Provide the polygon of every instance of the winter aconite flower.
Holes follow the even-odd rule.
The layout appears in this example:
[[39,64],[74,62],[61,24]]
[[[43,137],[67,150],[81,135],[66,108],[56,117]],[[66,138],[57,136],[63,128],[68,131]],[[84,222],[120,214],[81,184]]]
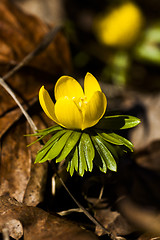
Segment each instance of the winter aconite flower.
[[50,137],[48,141],[44,143],[43,147],[38,151],[35,159],[35,163],[43,163],[47,161],[54,161],[58,163],[64,160],[64,164],[66,165],[66,170],[70,173],[71,177],[75,171],[81,176],[83,176],[86,170],[92,172],[94,166],[97,166],[102,172],[106,173],[108,168],[111,171],[117,171],[117,161],[124,151],[133,151],[133,143],[114,132],[115,131],[134,127],[141,122],[138,118],[126,115],[121,115],[103,116],[105,112],[107,104],[106,96],[104,94],[101,90],[100,86],[93,74],[87,73],[84,80],[84,91],[79,83],[74,78],[67,76],[63,76],[59,78],[55,86],[54,92],[55,94],[56,103],[54,104],[44,86],[41,87],[39,94],[40,103],[44,111],[48,117],[58,124],[42,130],[37,130],[36,133],[29,135],[32,136],[38,137],[35,141],[30,144],[31,145],[46,138]]
[[94,29],[96,35],[100,42],[107,45],[115,47],[127,47],[132,45],[136,40],[141,32],[144,20],[142,14],[140,10],[134,3],[130,2],[127,2],[123,4],[106,13],[95,20]]
[[58,124],[65,128],[70,129],[79,129],[83,130],[93,126],[101,119],[105,112],[107,104],[106,95],[102,92],[99,84],[95,77],[91,73],[87,73],[84,80],[84,91],[79,83],[73,78],[69,76],[63,76],[59,78],[55,86],[54,92],[55,96],[56,103],[54,104],[44,86],[42,86],[39,92],[39,99],[41,106],[48,117]]

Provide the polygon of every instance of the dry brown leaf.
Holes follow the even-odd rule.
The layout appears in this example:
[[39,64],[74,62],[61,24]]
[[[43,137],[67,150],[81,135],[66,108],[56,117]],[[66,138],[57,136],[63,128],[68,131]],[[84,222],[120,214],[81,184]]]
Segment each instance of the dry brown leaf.
[[[35,72],[34,70],[30,71],[30,70],[25,68],[19,72],[15,75],[9,79],[7,81],[10,87],[12,88],[21,104],[24,106],[28,105],[27,110],[29,106],[34,104],[38,99],[38,93],[41,86],[44,85],[48,88],[51,86],[53,89],[53,79],[52,77],[52,82],[50,82],[51,78],[49,78],[47,74],[42,73],[39,71]],[[0,118],[6,117],[9,118],[9,117],[8,113],[13,111],[14,109],[18,107],[15,102],[4,89],[0,85],[0,101],[1,105],[0,114]]]
[[147,169],[149,169],[153,171],[158,172],[160,173],[160,140],[159,140],[151,142],[147,147],[146,147],[136,152],[135,156],[136,162],[139,165]]
[[137,239],[140,240],[160,240],[160,235],[151,234],[147,233],[143,234]]
[[[9,236],[10,236],[15,239],[20,239],[23,235],[23,227],[20,221],[15,219],[12,219],[8,221],[2,225],[2,229],[3,235],[5,232],[7,237],[6,238]],[[3,238],[5,239],[4,235]]]
[[[60,240],[58,239],[65,240],[73,239],[80,240],[95,240],[98,238],[94,234],[90,232],[83,229],[77,225],[73,223],[68,221],[57,215],[52,215],[38,208],[34,207],[29,207],[23,204],[18,203],[17,201],[7,196],[2,196],[0,199],[0,232],[2,229],[9,222],[14,219],[19,221],[23,225],[24,235],[24,240],[32,240],[36,239],[41,240],[45,239],[46,240]],[[10,234],[11,235],[12,231]]]
[[[11,67],[20,62],[25,56],[36,48],[44,37],[50,30],[50,27],[44,23],[39,19],[33,15],[29,15],[20,10],[12,1],[6,0],[2,0],[0,3],[0,42],[1,46],[0,51],[0,71],[1,77],[9,71]],[[58,79],[53,77],[59,76],[64,74],[70,72],[71,66],[70,55],[69,50],[66,39],[63,34],[59,32],[52,41],[47,48],[42,51],[40,55],[37,56],[25,66],[18,72],[9,79],[6,80],[12,88],[19,97],[20,102],[27,101],[27,102],[37,95],[40,87],[45,84],[46,87],[50,85],[53,89],[53,84]],[[0,101],[1,103],[0,116],[4,115],[7,112],[16,106],[15,102],[11,99],[2,87],[0,87]]]
[[[43,201],[47,178],[48,168],[48,163],[46,162],[42,164],[34,164],[34,163],[36,156],[38,150],[39,152],[40,147],[41,147],[39,143],[37,143],[27,148],[28,153],[28,157],[31,163],[30,173],[30,177],[25,190],[23,202],[27,205],[30,206],[37,206],[39,203]],[[39,129],[44,128],[44,123],[43,125],[40,121],[40,118],[35,116],[33,119]],[[27,137],[26,142],[27,140],[27,144],[29,144],[34,141],[35,141],[35,137]],[[26,132],[28,134],[30,134],[30,127],[27,127]]]
[[0,188],[0,195],[2,195],[6,192],[8,192],[19,201],[22,203],[25,190],[30,177],[30,172],[31,164],[30,160],[28,156],[28,151],[26,147],[27,143],[24,136],[25,132],[24,131],[24,125],[23,123],[19,123],[16,127],[11,130],[3,139],[2,144],[1,156],[0,183],[1,187]]
[[156,212],[151,210],[150,208],[150,210],[138,205],[130,200],[129,198],[125,197],[118,202],[118,206],[121,213],[131,224],[137,228],[137,230],[142,230],[146,232],[155,233],[153,234],[159,235],[160,233],[160,214],[157,210]]
[[[106,208],[104,209],[96,209],[95,212],[95,218],[100,222],[101,222],[106,229],[108,229],[108,225],[114,221],[114,219],[118,216],[116,215],[120,215],[115,211],[113,213],[110,208]],[[98,226],[96,226],[96,230],[95,230],[97,234],[97,235],[101,236],[103,233],[102,229]],[[114,233],[111,231],[110,231],[110,232]]]
[[[43,200],[45,184],[47,179],[47,163],[41,164],[34,164],[35,157],[37,152],[40,148],[40,144],[38,143],[27,149],[27,144],[33,140],[26,137],[24,135],[29,133],[26,130],[26,123],[19,120],[18,124],[14,125],[8,130],[7,134],[4,135],[2,139],[1,150],[1,157],[0,180],[0,195],[3,195],[4,193],[8,193],[20,202],[24,202],[29,205],[35,206]],[[45,126],[39,121],[37,125],[41,128]]]
[[22,114],[20,109],[16,109],[12,111],[8,112],[10,113],[3,114],[5,115],[1,117],[0,120],[0,138],[2,138],[2,137],[15,122],[19,119]]
[[[1,73],[4,68],[4,63],[10,65],[16,64],[20,61],[30,52],[38,45],[44,36],[50,29],[50,27],[44,23],[38,18],[32,15],[25,13],[21,10],[9,0],[2,0],[0,3],[0,40],[1,46],[0,53],[0,57]],[[34,59],[29,65],[43,71],[47,72],[51,74],[57,74],[62,73],[65,71],[69,71],[71,66],[70,61],[70,55],[68,46],[65,38],[62,33],[58,33],[54,41],[49,45],[47,49]]]
[[44,0],[24,0],[22,1],[16,0],[13,1],[19,6],[26,11],[27,11],[30,13],[32,13],[38,16],[46,22],[51,22],[59,24],[63,23],[65,19],[65,14],[64,5],[62,0],[57,1],[55,0],[45,0],[45,3]]
[[[36,48],[44,37],[50,30],[50,27],[44,23],[39,19],[33,15],[29,15],[20,10],[12,1],[6,0],[2,0],[0,3],[0,42],[1,46],[0,51],[0,69],[1,77],[9,71],[11,67],[20,62],[25,56]],[[40,55],[37,56],[25,66],[22,70],[18,72],[11,78],[7,80],[9,84],[18,95],[21,98],[26,101],[31,100],[35,96],[37,96],[39,88],[44,84],[47,85],[48,81],[53,84],[58,78],[54,79],[54,75],[58,76],[70,71],[71,67],[70,55],[69,50],[66,39],[63,34],[59,32],[54,39],[47,48],[42,51]],[[8,98],[8,94],[0,86],[0,99],[1,103],[0,116],[6,112],[10,109],[16,106],[12,99]]]
[[108,229],[113,235],[118,236],[124,236],[132,233],[137,230],[133,225],[128,222],[126,218],[125,218],[121,215],[119,214],[115,219],[113,222],[108,225]]
[[132,131],[131,140],[133,140],[133,142],[135,146],[136,149],[139,150],[145,147],[148,147],[149,144],[151,144],[151,142],[156,141],[160,139],[159,123],[160,117],[160,110],[159,112],[160,104],[160,95],[151,93],[152,94],[143,94],[135,93],[135,97],[143,107],[146,113],[146,118],[142,115],[140,113],[141,117],[142,123],[136,128]]
[[[5,135],[10,128],[11,127],[19,120],[22,115],[23,115],[21,110],[19,109],[21,108],[14,108],[16,109],[11,109],[12,110],[5,112],[7,111],[2,112],[2,115],[0,115],[0,139]],[[10,104],[9,103],[13,101],[13,104],[15,104],[15,103],[9,95],[8,97],[8,101],[4,101],[1,103],[2,109],[3,111],[6,107],[7,110],[8,106],[10,110]],[[27,111],[29,107],[30,106],[31,106],[37,102],[37,99],[35,98],[32,99],[34,100],[29,101],[27,105],[23,104],[23,108]],[[8,93],[2,91],[2,98],[5,93],[7,97]]]

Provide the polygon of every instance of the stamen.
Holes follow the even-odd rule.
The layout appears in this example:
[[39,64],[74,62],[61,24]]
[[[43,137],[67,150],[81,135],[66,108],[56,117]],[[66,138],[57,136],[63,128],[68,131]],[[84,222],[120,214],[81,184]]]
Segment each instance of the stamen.
[[88,102],[87,101],[87,97],[85,96],[77,99],[76,97],[72,97],[72,99],[76,104],[79,109],[79,110],[83,111],[83,110],[87,104]]

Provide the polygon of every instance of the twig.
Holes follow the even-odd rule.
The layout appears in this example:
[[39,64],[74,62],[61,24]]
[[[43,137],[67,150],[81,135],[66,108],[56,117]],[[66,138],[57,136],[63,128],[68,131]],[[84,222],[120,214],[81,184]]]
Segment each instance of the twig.
[[10,95],[14,100],[21,110],[23,114],[26,118],[33,132],[36,133],[37,128],[32,119],[29,115],[25,110],[21,103],[20,103],[18,99],[12,90],[5,82],[1,77],[0,80],[0,84]]
[[65,184],[63,180],[60,176],[58,172],[57,171],[57,170],[53,161],[50,161],[51,165],[57,176],[59,180],[67,192],[70,196],[80,209],[82,209],[83,213],[97,226],[101,228],[104,232],[105,233],[113,240],[115,240],[114,236],[111,236],[113,235],[109,232],[108,231],[102,224],[87,211],[75,198],[71,193]]
[[71,213],[77,212],[75,213],[79,212],[77,213],[83,213],[82,209],[80,208],[73,208],[75,209],[70,209],[62,211],[57,213],[58,214],[61,216],[65,216]]

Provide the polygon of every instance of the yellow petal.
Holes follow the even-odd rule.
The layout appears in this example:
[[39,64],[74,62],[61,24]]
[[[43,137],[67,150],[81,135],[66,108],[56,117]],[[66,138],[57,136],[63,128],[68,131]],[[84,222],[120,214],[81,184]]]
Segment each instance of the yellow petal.
[[88,100],[93,96],[94,92],[99,91],[101,91],[101,88],[97,80],[92,74],[88,72],[85,77],[84,82],[84,90],[85,96],[86,96]]
[[55,115],[55,106],[48,93],[47,90],[45,90],[44,86],[42,86],[39,92],[39,98],[40,104],[42,108],[48,117],[57,123],[58,123],[58,121]]
[[66,128],[73,129],[81,129],[82,125],[82,113],[78,108],[77,106],[72,99],[67,98],[69,97],[64,97],[57,100],[57,101],[55,105],[55,114],[58,120],[60,125],[62,125]]
[[74,97],[83,97],[84,93],[83,94],[83,90],[80,84],[73,78],[69,76],[63,76],[59,78],[55,86],[54,92],[56,101],[61,98],[66,96],[70,98],[70,99]]
[[87,103],[84,114],[84,120],[82,128],[83,131],[86,128],[92,127],[93,126],[101,119],[104,114],[106,110],[107,105],[107,101],[106,97],[104,93],[99,91],[96,91],[93,95],[88,103]]

